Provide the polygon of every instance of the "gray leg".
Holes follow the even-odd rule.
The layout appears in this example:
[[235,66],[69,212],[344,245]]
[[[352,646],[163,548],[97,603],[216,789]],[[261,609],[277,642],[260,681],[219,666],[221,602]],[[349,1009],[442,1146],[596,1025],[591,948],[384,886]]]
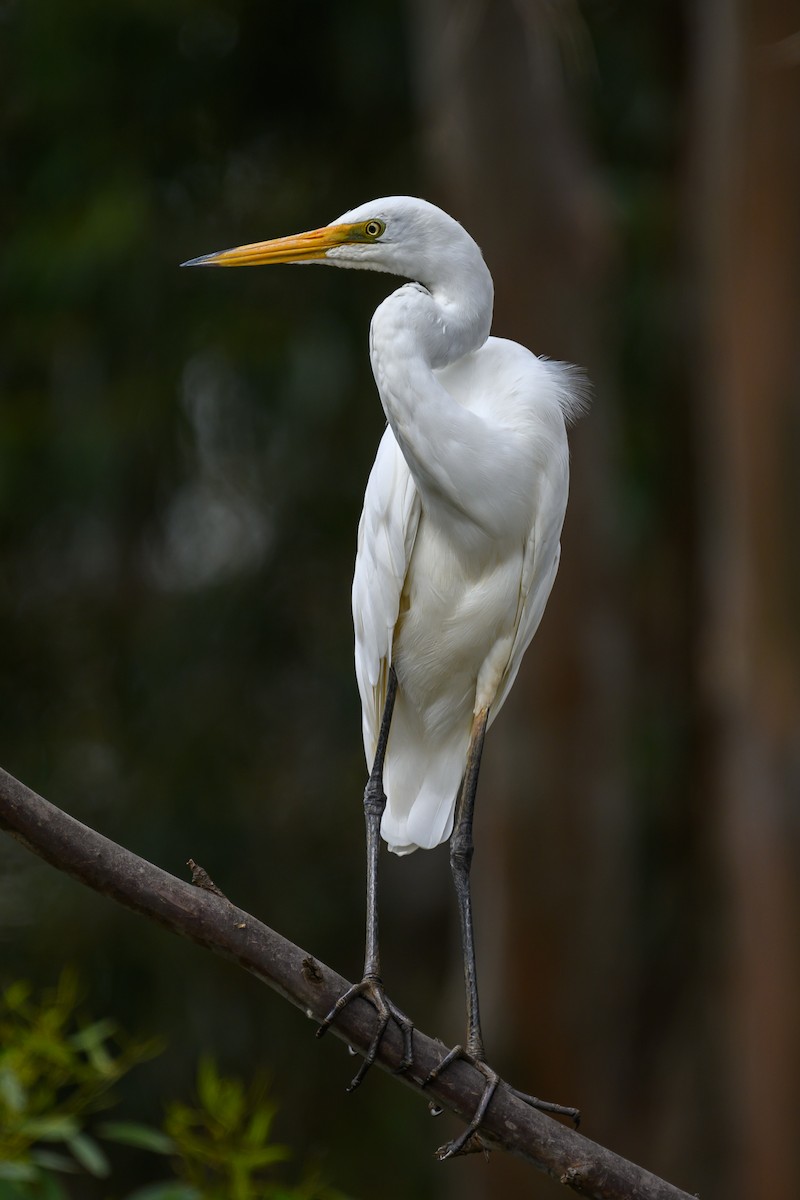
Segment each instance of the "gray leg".
[[[470,871],[474,848],[472,830],[479,771],[489,712],[488,708],[483,708],[474,717],[468,747],[465,771],[457,802],[453,833],[450,842],[451,868],[459,907],[467,1010],[467,1038],[465,1046],[455,1046],[429,1075],[426,1084],[434,1080],[456,1059],[461,1058],[471,1062],[483,1075],[486,1081],[471,1123],[458,1137],[437,1151],[437,1157],[441,1160],[463,1153],[481,1124],[501,1077],[486,1063],[480,1020],[470,884]],[[542,1111],[571,1117],[577,1123],[579,1116],[577,1110],[545,1101],[511,1089],[521,1099]]]
[[474,718],[468,748],[465,772],[457,803],[453,833],[450,842],[450,863],[459,909],[467,1010],[467,1039],[465,1051],[470,1058],[480,1062],[485,1060],[480,1021],[471,896],[470,873],[474,849],[472,829],[479,771],[488,717],[488,708],[483,708]]
[[396,671],[391,666],[387,683],[387,692],[373,765],[364,793],[367,863],[367,906],[364,978],[380,978],[380,963],[378,929],[378,862],[380,838],[380,824],[386,804],[386,797],[383,785],[383,771],[397,687]]
[[354,985],[338,999],[317,1030],[317,1037],[322,1036],[345,1007],[357,996],[368,998],[377,1010],[376,1028],[366,1056],[347,1091],[352,1091],[359,1085],[375,1058],[390,1018],[394,1018],[400,1028],[403,1039],[403,1056],[397,1071],[405,1071],[412,1064],[412,1023],[386,996],[380,976],[380,963],[378,929],[378,861],[381,819],[386,805],[386,797],[383,786],[383,769],[397,687],[396,671],[390,667],[386,698],[373,766],[364,792],[367,862],[367,907],[364,975],[360,983]]

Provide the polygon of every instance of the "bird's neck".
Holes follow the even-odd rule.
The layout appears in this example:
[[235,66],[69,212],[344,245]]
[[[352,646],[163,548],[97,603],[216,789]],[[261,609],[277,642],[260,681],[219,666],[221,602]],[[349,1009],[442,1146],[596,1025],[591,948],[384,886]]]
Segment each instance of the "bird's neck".
[[386,416],[426,507],[436,506],[463,524],[460,480],[465,466],[471,459],[465,449],[475,443],[479,454],[482,433],[476,426],[477,418],[447,391],[438,377],[438,369],[453,363],[483,345],[489,335],[493,292],[491,278],[481,259],[482,273],[473,270],[463,287],[408,284],[391,295],[376,310],[371,327],[370,354],[373,371]]
[[451,265],[447,274],[433,284],[409,283],[390,295],[375,311],[371,331],[372,356],[383,347],[395,347],[399,353],[390,356],[395,362],[415,358],[430,369],[443,368],[483,345],[490,333],[493,304],[493,285],[490,273],[476,247],[476,255],[461,270]]

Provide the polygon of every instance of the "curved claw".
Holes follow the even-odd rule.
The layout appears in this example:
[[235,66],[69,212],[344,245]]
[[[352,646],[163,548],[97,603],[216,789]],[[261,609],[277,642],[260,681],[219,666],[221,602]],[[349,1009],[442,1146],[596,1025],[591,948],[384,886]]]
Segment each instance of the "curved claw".
[[372,1002],[378,1015],[375,1030],[363,1062],[346,1090],[350,1093],[359,1086],[368,1070],[373,1064],[390,1019],[394,1019],[400,1030],[403,1041],[403,1054],[395,1073],[402,1073],[409,1069],[413,1060],[413,1024],[387,997],[381,980],[368,976],[351,986],[336,1002],[316,1031],[316,1037],[322,1037],[346,1006],[358,995]]

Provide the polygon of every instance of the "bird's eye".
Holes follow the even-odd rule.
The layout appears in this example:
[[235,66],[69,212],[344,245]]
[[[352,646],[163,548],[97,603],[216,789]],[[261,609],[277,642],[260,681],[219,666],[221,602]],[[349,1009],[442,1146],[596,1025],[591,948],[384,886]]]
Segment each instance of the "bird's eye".
[[385,229],[385,223],[376,219],[374,219],[367,222],[364,227],[364,232],[370,239],[376,239],[382,235]]

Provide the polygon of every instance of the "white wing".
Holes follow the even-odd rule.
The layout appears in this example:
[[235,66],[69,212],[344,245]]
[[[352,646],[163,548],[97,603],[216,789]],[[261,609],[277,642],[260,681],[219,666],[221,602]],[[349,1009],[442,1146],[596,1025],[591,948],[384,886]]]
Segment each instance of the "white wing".
[[367,485],[359,528],[352,597],[355,638],[355,666],[362,707],[364,745],[368,768],[372,765],[385,700],[394,631],[398,618],[404,583],[417,531],[420,513],[420,498],[408,468],[391,430],[387,428],[381,441]]
[[[514,638],[509,659],[490,712],[490,724],[498,714],[515,680],[524,655],[541,621],[558,569],[561,554],[560,537],[567,504],[569,481],[568,455],[565,430],[562,425],[559,437],[550,442],[549,452],[542,459],[537,481],[539,491],[534,522],[527,539],[523,560],[518,613]],[[581,373],[565,364],[539,360],[540,366],[545,368],[557,393],[564,422],[577,415],[585,404],[586,383]]]
[[494,721],[506,699],[516,678],[524,655],[541,621],[557,572],[560,559],[560,542],[556,542],[555,553],[549,552],[544,558],[537,554],[536,531],[535,527],[528,540],[525,553],[520,591],[520,614],[508,663],[490,711],[490,724]]

